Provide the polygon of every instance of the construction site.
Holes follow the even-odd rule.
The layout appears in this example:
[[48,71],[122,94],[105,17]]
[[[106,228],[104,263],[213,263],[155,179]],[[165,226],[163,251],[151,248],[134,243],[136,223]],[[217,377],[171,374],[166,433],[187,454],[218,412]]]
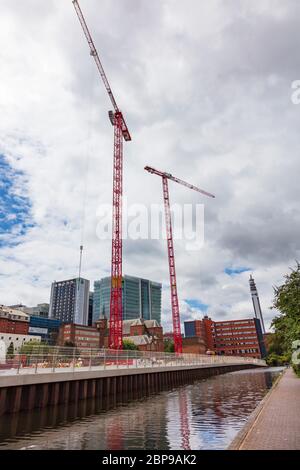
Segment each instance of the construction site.
[[[300,9],[293,0],[282,2],[211,2],[161,0],[157,2],[96,0],[32,1],[3,0],[0,17],[1,73],[0,174],[0,450],[103,450],[106,463],[121,463],[112,451],[150,451],[125,462],[133,468],[139,464],[174,464],[173,450],[299,450],[299,285],[300,263],[285,276],[282,269],[297,258],[299,167],[297,98],[300,88],[295,61],[290,60],[292,48],[300,39],[297,25]],[[194,463],[201,463],[196,452]]]

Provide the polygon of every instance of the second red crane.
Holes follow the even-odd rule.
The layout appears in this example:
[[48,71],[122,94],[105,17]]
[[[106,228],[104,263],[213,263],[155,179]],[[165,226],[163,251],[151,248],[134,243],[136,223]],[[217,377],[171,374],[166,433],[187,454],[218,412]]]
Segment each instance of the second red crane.
[[179,306],[177,288],[174,248],[173,239],[171,214],[169,194],[168,184],[168,180],[174,181],[182,185],[201,193],[206,196],[214,198],[215,196],[171,175],[172,174],[160,171],[146,165],[145,170],[152,174],[159,175],[162,179],[164,204],[165,210],[166,229],[167,235],[167,243],[169,267],[170,284],[173,330],[175,353],[182,353],[182,341]]

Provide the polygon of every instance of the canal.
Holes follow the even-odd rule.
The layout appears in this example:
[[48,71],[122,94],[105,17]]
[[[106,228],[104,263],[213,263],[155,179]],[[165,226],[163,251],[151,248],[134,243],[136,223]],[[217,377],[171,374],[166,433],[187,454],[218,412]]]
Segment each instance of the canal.
[[182,449],[226,449],[246,421],[249,416],[270,388],[282,369],[278,368],[252,369],[229,373],[198,381],[188,385],[145,397],[137,396],[134,401],[119,403],[103,402],[99,399],[87,400],[66,406],[62,405],[34,411],[2,416],[0,420],[0,450],[9,449],[61,449],[76,450],[159,449],[163,450]]

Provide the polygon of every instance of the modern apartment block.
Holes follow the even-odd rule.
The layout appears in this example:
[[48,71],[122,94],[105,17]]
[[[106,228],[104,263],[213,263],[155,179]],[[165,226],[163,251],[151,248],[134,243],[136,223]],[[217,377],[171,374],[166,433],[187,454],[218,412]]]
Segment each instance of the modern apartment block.
[[[137,277],[124,275],[122,281],[122,294],[123,316],[123,320],[128,320],[140,318],[147,320],[156,320],[159,325],[161,322],[161,294],[162,284]],[[93,313],[93,321],[104,318],[109,319],[110,311],[110,303],[111,281],[111,277],[106,277],[98,281],[95,281],[94,286]]]
[[[238,320],[220,321],[216,322],[206,316],[201,320],[188,321],[184,323],[185,332],[184,347],[184,352],[197,352],[191,347],[201,343],[202,348],[201,353],[209,351],[219,355],[233,355],[253,357],[258,358],[265,357],[266,353],[263,338],[262,330],[260,322],[257,318],[244,319]],[[194,338],[195,345],[194,344],[192,338]]]
[[73,279],[67,280],[52,283],[51,292],[49,317],[53,319],[58,319],[63,323],[75,323],[81,325],[88,325],[89,297],[89,289],[90,283],[88,280],[81,278],[77,278]]

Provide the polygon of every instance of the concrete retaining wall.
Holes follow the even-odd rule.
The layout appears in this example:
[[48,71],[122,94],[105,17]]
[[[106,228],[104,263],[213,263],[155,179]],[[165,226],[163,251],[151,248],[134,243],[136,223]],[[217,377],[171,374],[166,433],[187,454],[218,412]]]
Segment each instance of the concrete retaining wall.
[[250,364],[236,365],[211,366],[198,368],[182,368],[178,370],[170,369],[148,369],[109,371],[100,372],[91,371],[82,373],[68,373],[38,374],[1,377],[0,382],[0,415],[49,406],[61,404],[67,404],[90,398],[100,398],[113,404],[123,399],[130,400],[177,386],[186,384],[198,379],[233,371],[256,367]]

